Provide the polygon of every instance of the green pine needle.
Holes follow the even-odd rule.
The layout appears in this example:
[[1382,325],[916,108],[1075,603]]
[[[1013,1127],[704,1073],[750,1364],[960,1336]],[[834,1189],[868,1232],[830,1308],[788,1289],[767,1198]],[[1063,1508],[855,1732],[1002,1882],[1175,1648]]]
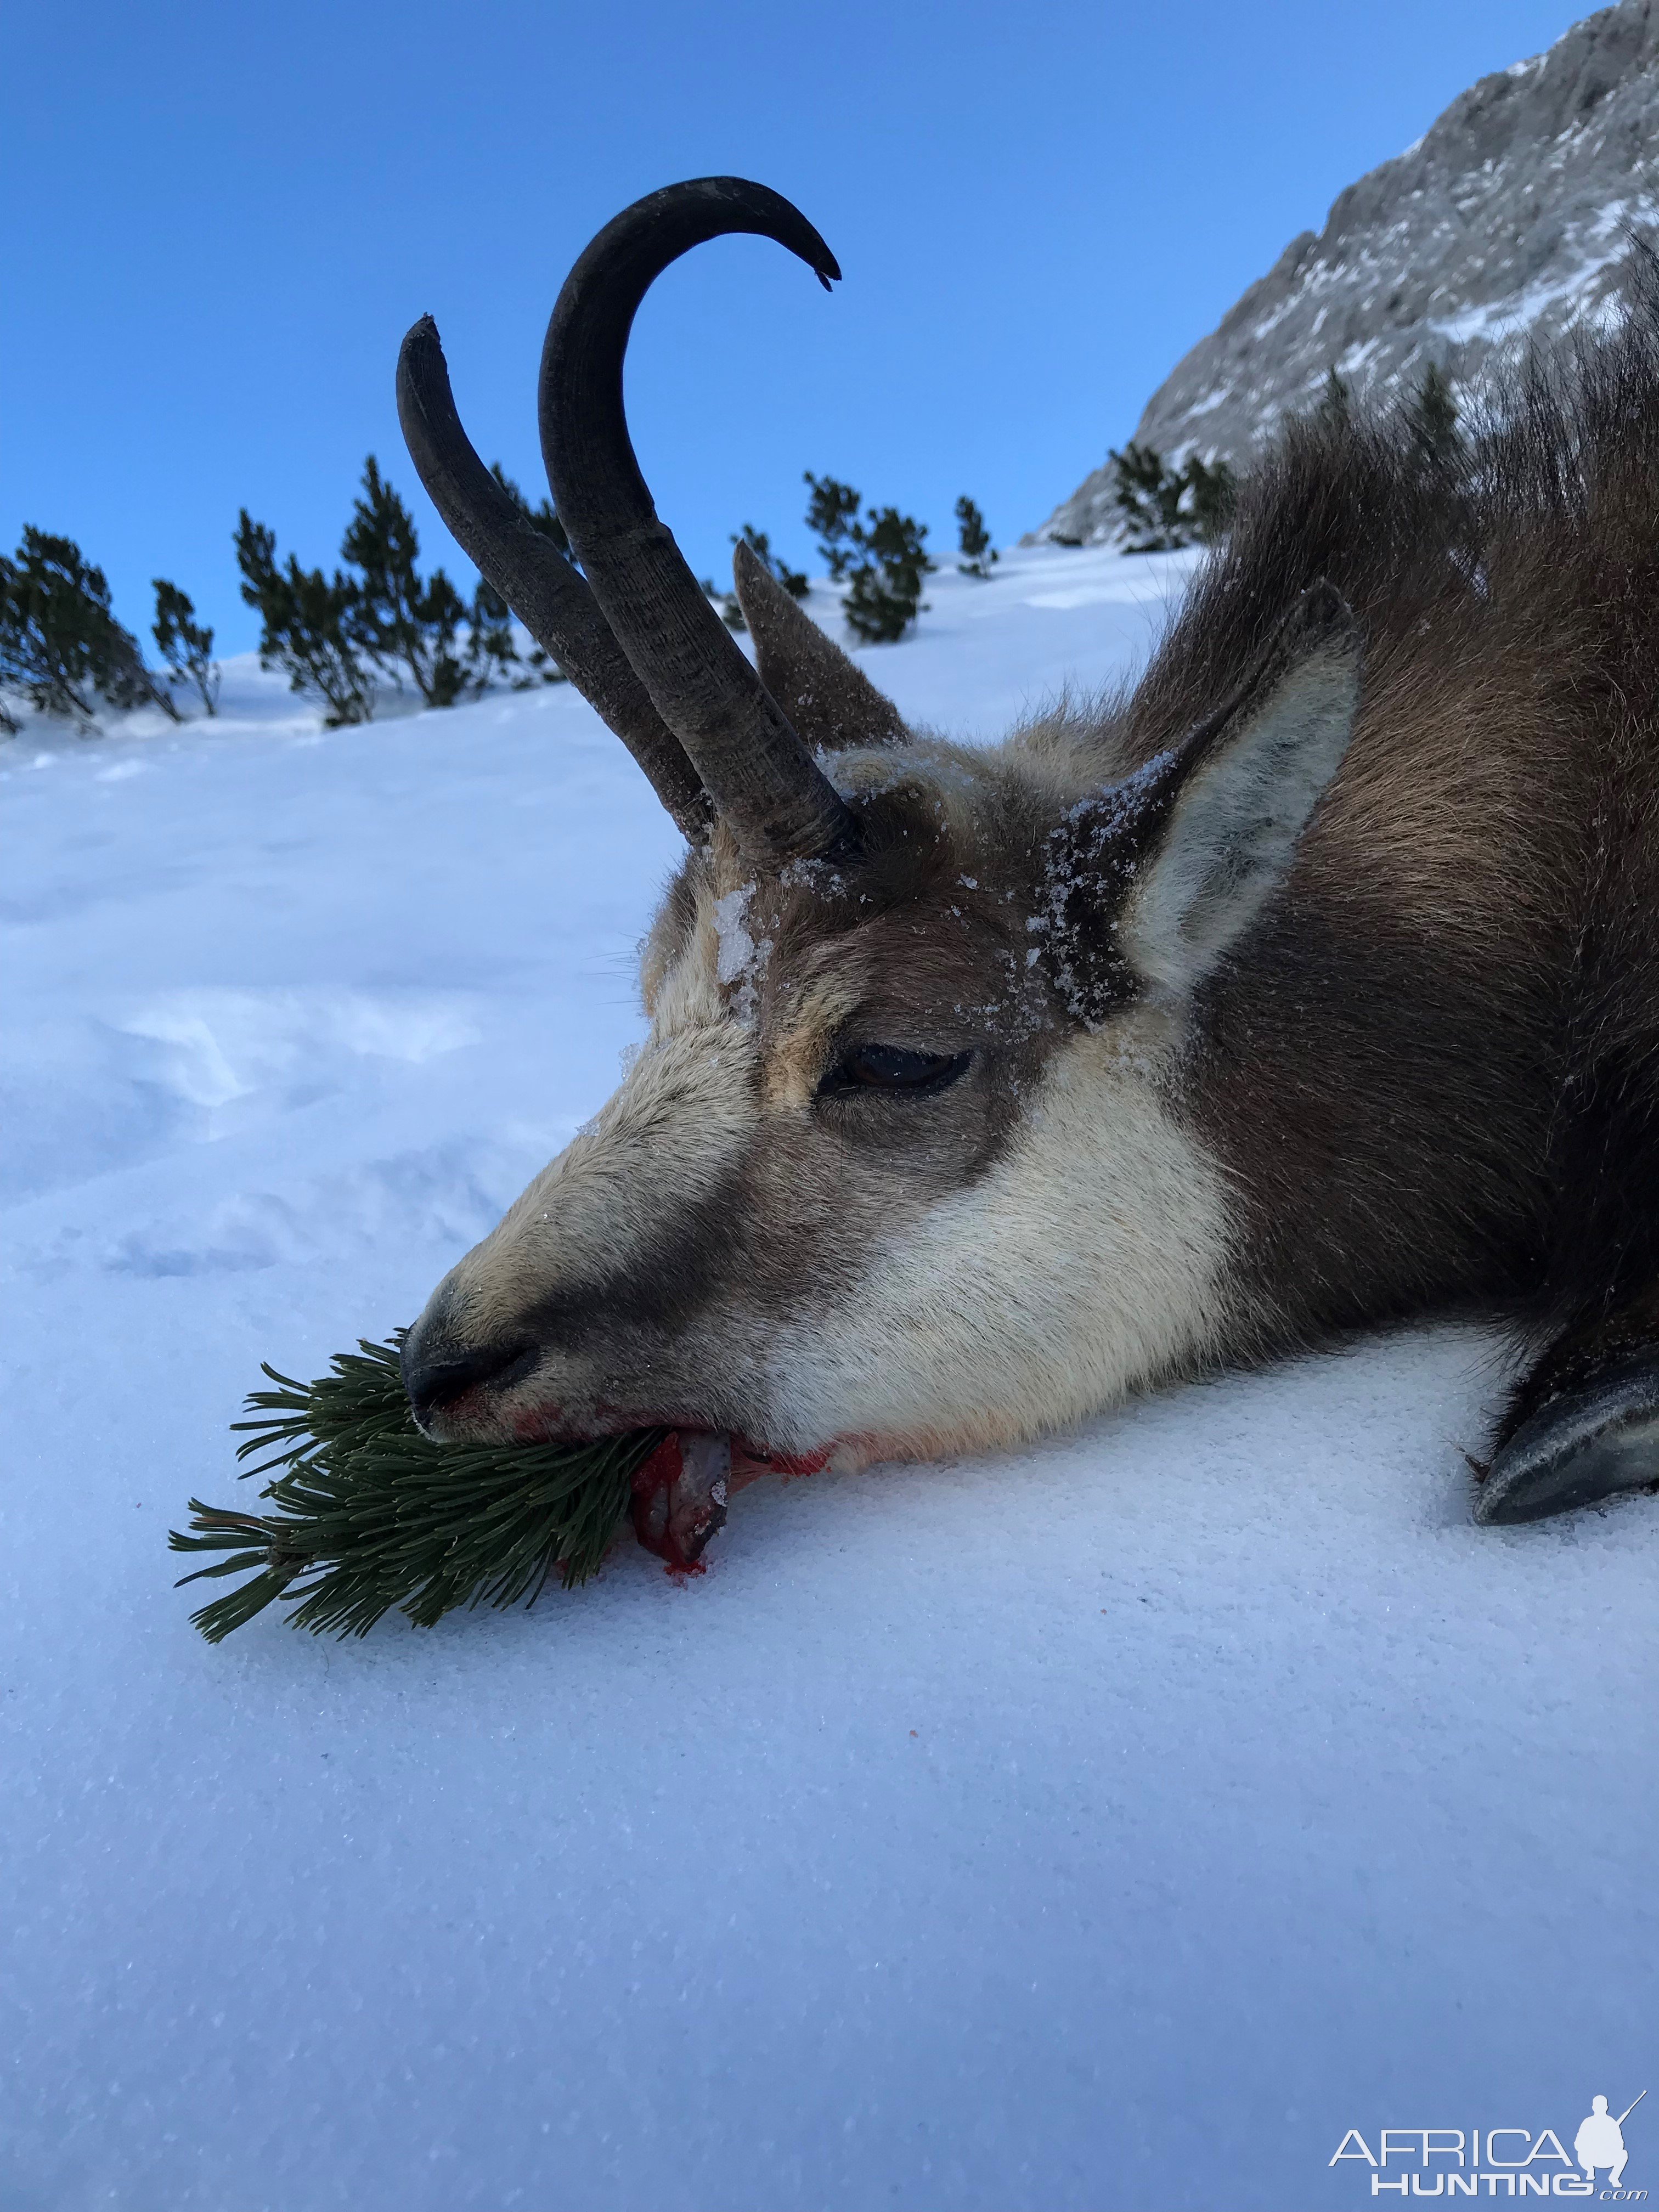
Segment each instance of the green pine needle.
[[192,1623],[215,1644],[280,1597],[295,1603],[289,1625],[362,1636],[393,1606],[425,1627],[457,1607],[532,1602],[556,1568],[565,1588],[584,1582],[598,1567],[628,1513],[632,1476],[665,1434],[654,1429],[578,1445],[446,1445],[432,1442],[415,1425],[401,1381],[402,1330],[386,1345],[360,1340],[360,1352],[336,1355],[331,1374],[306,1385],[263,1366],[276,1389],[250,1393],[246,1410],[258,1417],[234,1424],[246,1477],[276,1474],[260,1495],[277,1510],[262,1516],[190,1501],[191,1534],[169,1533],[171,1550],[229,1553],[179,1583],[250,1573],[252,1578],[194,1613]]

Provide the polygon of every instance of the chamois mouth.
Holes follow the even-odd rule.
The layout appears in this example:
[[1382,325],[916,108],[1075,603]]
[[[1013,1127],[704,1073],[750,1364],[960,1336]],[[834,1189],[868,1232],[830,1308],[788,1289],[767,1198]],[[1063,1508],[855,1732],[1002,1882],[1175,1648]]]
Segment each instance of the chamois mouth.
[[705,1413],[683,1408],[650,1409],[601,1405],[580,1414],[556,1405],[544,1405],[514,1414],[512,1425],[516,1439],[526,1442],[579,1443],[649,1429],[660,1429],[685,1445],[704,1438],[729,1446],[732,1481],[738,1487],[769,1474],[794,1476],[819,1472],[828,1464],[836,1449],[834,1442],[805,1454],[786,1452],[710,1419]]
[[550,1398],[508,1402],[533,1377],[542,1358],[538,1348],[531,1345],[493,1348],[428,1366],[404,1358],[404,1378],[414,1419],[424,1433],[442,1443],[500,1441],[519,1443],[580,1443],[654,1428],[684,1447],[703,1440],[728,1449],[732,1484],[739,1487],[769,1474],[793,1477],[818,1472],[831,1462],[837,1441],[805,1451],[787,1451],[723,1425],[696,1407],[624,1405],[602,1401],[578,1409]]
[[734,1431],[729,1437],[733,1479],[741,1484],[769,1474],[793,1476],[819,1473],[828,1465],[837,1446],[833,1443],[805,1454],[784,1454]]
[[705,1439],[729,1448],[732,1485],[736,1489],[767,1475],[793,1477],[820,1472],[830,1463],[836,1449],[836,1441],[804,1453],[783,1451],[710,1419],[705,1413],[684,1408],[653,1409],[600,1405],[579,1413],[559,1405],[545,1404],[521,1410],[510,1417],[514,1437],[520,1442],[580,1443],[650,1429],[660,1429],[684,1446]]

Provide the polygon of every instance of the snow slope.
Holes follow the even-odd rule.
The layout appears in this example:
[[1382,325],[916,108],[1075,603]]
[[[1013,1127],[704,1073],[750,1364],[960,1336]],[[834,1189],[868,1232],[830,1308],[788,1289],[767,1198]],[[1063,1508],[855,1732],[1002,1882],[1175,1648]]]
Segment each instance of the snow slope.
[[[257,669],[233,666],[220,722],[82,742],[32,732],[3,750],[5,1478],[0,1491],[4,1914],[0,1928],[0,2205],[152,2212],[452,2212],[452,2208],[1297,2207],[1370,2201],[1367,2168],[1328,2163],[1347,2127],[1575,2127],[1598,2090],[1620,2111],[1650,2076],[1656,1997],[1653,1674],[1659,1506],[1642,1499],[1530,1530],[1476,1532],[1465,1462],[1492,1387],[1491,1344],[1473,1331],[1428,1327],[1316,1361],[1165,1394],[1026,1454],[746,1491],[703,1578],[680,1588],[631,1546],[583,1594],[343,1647],[295,1636],[270,1616],[216,1651],[196,1638],[163,1542],[189,1495],[235,1495],[225,1427],[264,1358],[293,1372],[413,1316],[441,1271],[602,1098],[637,1024],[629,963],[675,837],[622,748],[562,690],[325,734]],[[1130,665],[1183,564],[1041,549],[1010,556],[988,586],[940,576],[919,637],[868,662],[910,714],[987,732],[1071,672],[1091,684]],[[1630,2185],[1659,2179],[1647,2106],[1629,2122]]]

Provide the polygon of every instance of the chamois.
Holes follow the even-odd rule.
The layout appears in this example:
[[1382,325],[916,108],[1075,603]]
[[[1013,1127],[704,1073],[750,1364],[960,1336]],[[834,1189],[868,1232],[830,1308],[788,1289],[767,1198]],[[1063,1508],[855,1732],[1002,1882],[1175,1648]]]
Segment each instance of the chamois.
[[708,1490],[730,1445],[739,1472],[920,1456],[1028,1439],[1163,1380],[1332,1342],[1343,1333],[1455,1306],[1504,1316],[1519,1353],[1476,1516],[1520,1522],[1659,1480],[1659,278],[1638,246],[1626,321],[1564,362],[1534,362],[1455,452],[1430,452],[1401,418],[1334,409],[1287,424],[1133,692],[1087,710],[1061,706],[986,749],[906,727],[894,708],[739,545],[734,580],[757,656],[751,669],[656,517],[625,427],[622,364],[635,309],[657,274],[697,243],[732,232],[773,238],[831,285],[838,265],[798,210],[757,184],[709,178],[653,193],[606,226],[577,262],[553,310],[539,380],[543,452],[574,564],[520,518],[465,439],[431,319],[410,331],[398,365],[399,416],[419,471],[453,534],[640,762],[689,847],[641,951],[649,1036],[618,1092],[439,1286],[404,1346],[416,1417],[438,1438],[577,1437],[653,1424],[692,1438]]

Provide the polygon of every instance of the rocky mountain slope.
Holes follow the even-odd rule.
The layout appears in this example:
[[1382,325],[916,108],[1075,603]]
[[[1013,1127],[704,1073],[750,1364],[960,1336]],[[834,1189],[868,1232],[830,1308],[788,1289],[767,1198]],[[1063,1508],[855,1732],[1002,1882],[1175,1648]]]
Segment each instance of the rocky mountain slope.
[[[1334,202],[1322,233],[1302,233],[1206,337],[1186,356],[1149,402],[1133,436],[1176,460],[1191,453],[1246,462],[1285,414],[1316,401],[1331,368],[1363,392],[1413,384],[1432,361],[1460,385],[1534,334],[1547,339],[1608,313],[1616,294],[1626,228],[1659,225],[1659,0],[1622,0],[1577,24],[1545,53],[1483,79],[1454,101],[1418,143],[1350,185]],[[1054,542],[1103,542],[1115,533],[1112,471],[1103,465],[1034,533]]]

